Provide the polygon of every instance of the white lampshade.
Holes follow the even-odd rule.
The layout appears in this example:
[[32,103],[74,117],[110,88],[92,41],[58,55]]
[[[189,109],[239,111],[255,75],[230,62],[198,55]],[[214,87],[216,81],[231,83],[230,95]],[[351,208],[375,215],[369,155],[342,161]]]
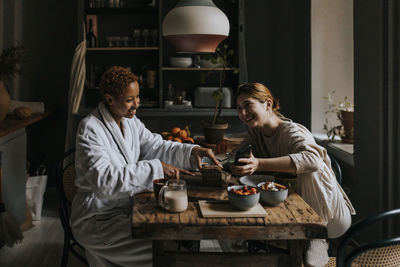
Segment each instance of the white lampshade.
[[177,5],[165,16],[162,27],[163,36],[175,46],[177,52],[184,53],[215,52],[217,47],[229,34],[229,21],[226,15],[219,9],[215,5],[212,0],[180,0]]

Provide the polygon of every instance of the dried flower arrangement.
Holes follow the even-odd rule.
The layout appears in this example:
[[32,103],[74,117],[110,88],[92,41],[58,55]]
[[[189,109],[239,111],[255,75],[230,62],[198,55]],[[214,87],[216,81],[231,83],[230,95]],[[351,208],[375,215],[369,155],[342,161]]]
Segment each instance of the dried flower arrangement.
[[13,45],[3,49],[2,53],[0,56],[0,81],[8,81],[12,78],[17,74],[21,74],[22,72],[22,63],[26,62],[22,53],[23,48],[22,44],[16,44],[18,45]]
[[[334,126],[329,126],[328,119],[326,118],[323,128],[327,133],[328,138],[333,141],[335,138],[335,136],[339,136],[345,142],[351,143],[354,136],[353,116],[354,110],[354,104],[348,100],[347,96],[345,96],[344,101],[334,102],[333,97],[335,91],[331,91],[328,96],[324,97],[328,102],[328,110],[324,113],[327,115],[330,113],[336,114],[337,117],[340,122],[340,125]],[[349,114],[350,112],[351,114],[350,118],[345,114]]]

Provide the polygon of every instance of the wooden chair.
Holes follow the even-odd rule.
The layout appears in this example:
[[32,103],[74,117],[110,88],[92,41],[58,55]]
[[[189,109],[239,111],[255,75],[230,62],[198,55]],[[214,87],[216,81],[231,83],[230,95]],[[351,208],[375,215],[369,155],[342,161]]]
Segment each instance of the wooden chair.
[[339,184],[342,185],[342,180],[343,180],[341,167],[340,166],[338,162],[334,156],[328,153],[328,155],[331,161],[332,170],[334,171],[336,178]]
[[352,248],[348,245],[355,235],[359,234],[361,230],[374,230],[368,227],[370,227],[378,222],[386,221],[390,218],[396,217],[400,220],[400,209],[394,209],[372,216],[367,217],[352,225],[343,237],[343,238],[339,245],[336,260],[336,266],[340,267],[373,266],[389,267],[400,266],[400,236],[397,232],[397,236],[393,234],[386,238],[380,238],[382,239],[368,241],[355,247]]
[[75,171],[74,156],[75,150],[73,149],[66,152],[63,157],[60,161],[57,167],[57,173],[56,186],[58,193],[60,201],[59,214],[60,218],[64,231],[64,241],[63,254],[62,258],[61,265],[63,267],[67,266],[68,259],[70,251],[74,255],[83,263],[89,266],[88,262],[84,256],[85,254],[83,246],[78,243],[74,237],[71,230],[70,221],[70,213],[72,200],[76,192],[76,188],[74,183],[76,175]]
[[[273,246],[269,246],[268,242],[266,241],[261,241],[249,240],[247,241],[248,245],[248,251],[253,253],[262,250],[266,251],[268,253],[272,250],[278,251],[279,252],[284,254],[285,250],[280,248],[277,248]],[[342,171],[340,166],[338,162],[334,156],[328,153],[328,155],[331,161],[331,165],[334,172],[337,180],[340,185],[342,184]],[[332,250],[331,246],[331,242],[329,242],[330,246],[329,247],[329,254],[332,255],[331,250]],[[332,258],[330,262],[332,263],[330,264],[334,264],[334,258]],[[329,265],[332,266],[336,266],[334,265]]]

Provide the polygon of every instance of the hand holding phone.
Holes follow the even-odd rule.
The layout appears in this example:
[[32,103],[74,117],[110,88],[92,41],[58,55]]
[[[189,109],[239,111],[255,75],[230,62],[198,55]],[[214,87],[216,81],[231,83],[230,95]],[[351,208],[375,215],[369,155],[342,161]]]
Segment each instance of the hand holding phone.
[[242,166],[247,164],[239,162],[237,161],[241,158],[248,158],[250,157],[251,149],[251,144],[250,144],[245,147],[239,150],[236,154],[234,165]]

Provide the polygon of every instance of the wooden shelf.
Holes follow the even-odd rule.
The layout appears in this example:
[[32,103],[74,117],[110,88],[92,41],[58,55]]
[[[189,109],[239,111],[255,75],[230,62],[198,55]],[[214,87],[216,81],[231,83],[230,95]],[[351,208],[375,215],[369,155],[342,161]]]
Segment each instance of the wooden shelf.
[[159,47],[97,47],[95,48],[87,48],[87,51],[146,51],[155,50],[159,50]]
[[[184,68],[180,67],[162,67],[162,70],[169,71],[219,71],[224,69],[222,67],[214,68],[200,68],[188,67]],[[225,68],[225,71],[231,71],[235,70],[235,68]]]
[[[178,117],[186,117],[191,116],[193,117],[212,116],[215,108],[193,108],[185,110],[179,110],[163,108],[148,108],[140,107],[137,112],[137,118],[146,117],[169,117],[173,116]],[[237,110],[234,108],[223,108],[221,115],[223,117],[237,117]],[[95,108],[81,108],[78,113],[73,115],[80,116],[85,116],[91,112]]]
[[[214,112],[214,108],[192,108],[180,110],[175,109],[161,108],[139,108],[137,112],[137,117],[171,117],[169,116],[185,117],[190,116],[195,117],[208,116],[212,116]],[[237,117],[237,110],[234,108],[223,108],[221,114],[222,117]]]
[[107,8],[109,7],[101,8],[89,8],[85,9],[86,14],[139,14],[137,13],[144,14],[150,14],[152,13],[157,14],[157,8],[143,6],[139,6],[137,7],[117,8]]

